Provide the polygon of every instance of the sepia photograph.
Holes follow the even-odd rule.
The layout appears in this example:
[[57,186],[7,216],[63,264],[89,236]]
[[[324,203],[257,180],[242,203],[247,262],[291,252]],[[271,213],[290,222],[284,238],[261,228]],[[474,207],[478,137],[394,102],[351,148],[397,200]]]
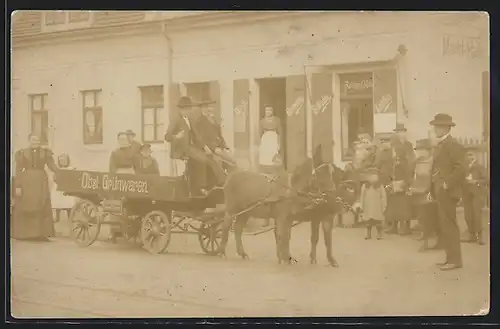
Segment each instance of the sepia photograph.
[[128,11],[20,10],[11,14],[11,71],[10,220],[7,234],[10,239],[10,322],[25,319],[219,318],[483,316],[490,312],[490,38],[488,13],[469,11]]

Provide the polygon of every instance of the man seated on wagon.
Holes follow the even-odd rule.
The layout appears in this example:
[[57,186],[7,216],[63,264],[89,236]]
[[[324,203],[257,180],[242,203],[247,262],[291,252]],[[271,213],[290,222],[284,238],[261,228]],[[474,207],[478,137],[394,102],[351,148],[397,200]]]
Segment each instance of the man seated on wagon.
[[146,143],[141,145],[139,155],[136,156],[134,160],[134,169],[136,173],[141,174],[151,175],[155,175],[159,176],[160,174],[158,163],[156,159],[151,156],[151,144]]
[[222,128],[219,120],[215,117],[214,110],[212,106],[216,101],[208,101],[200,102],[201,115],[197,115],[196,125],[201,134],[204,141],[212,152],[227,164],[231,165],[235,165],[236,163],[232,156],[229,148],[222,134]]
[[189,176],[191,195],[196,196],[203,196],[208,194],[209,185],[208,176],[208,170],[214,174],[216,182],[215,186],[222,186],[225,181],[226,174],[216,161],[212,158],[212,152],[203,138],[204,133],[201,132],[199,127],[195,123],[198,118],[196,118],[199,107],[199,103],[195,103],[190,97],[182,96],[177,105],[178,111],[175,116],[171,120],[165,135],[165,140],[171,144],[171,157],[174,159],[180,159],[187,160]]

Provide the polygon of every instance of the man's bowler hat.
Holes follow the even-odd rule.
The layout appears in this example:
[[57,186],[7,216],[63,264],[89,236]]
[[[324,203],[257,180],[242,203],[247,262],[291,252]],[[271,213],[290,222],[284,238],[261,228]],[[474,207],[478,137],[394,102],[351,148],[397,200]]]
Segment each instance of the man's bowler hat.
[[403,123],[397,123],[395,129],[392,131],[397,132],[406,132],[407,130]]
[[151,149],[151,144],[147,143],[145,143],[141,145],[140,150],[149,149]]
[[129,129],[125,131],[125,134],[131,136],[136,136],[136,134],[133,130]]
[[212,100],[206,100],[199,102],[199,104],[197,105],[202,106],[206,106],[211,105],[216,103],[216,101]]
[[177,104],[177,107],[183,109],[187,109],[201,105],[200,104],[200,103],[193,101],[191,97],[185,96],[181,96]]
[[430,123],[431,125],[436,126],[447,126],[451,127],[455,126],[455,122],[454,124],[452,117],[450,115],[443,113],[438,113],[438,115],[437,113],[432,121],[430,121]]

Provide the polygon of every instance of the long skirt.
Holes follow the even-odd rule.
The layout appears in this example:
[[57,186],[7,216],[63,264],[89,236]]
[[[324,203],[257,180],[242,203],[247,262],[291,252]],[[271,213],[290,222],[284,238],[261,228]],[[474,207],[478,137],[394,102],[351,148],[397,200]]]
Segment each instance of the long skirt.
[[267,131],[262,134],[259,150],[259,164],[263,166],[272,166],[274,163],[274,159],[278,152],[279,148],[279,139],[278,134],[274,131]]
[[387,208],[387,213],[386,217],[388,222],[403,221],[407,221],[411,219],[411,204],[409,196],[404,192],[395,193],[388,195]]
[[51,197],[48,185],[48,178],[45,170],[28,170],[20,174],[20,177],[16,177],[16,182],[21,189],[21,196],[14,196],[13,205],[13,212],[11,220],[11,237],[15,239],[23,239],[44,238],[49,237],[54,235],[54,227],[52,215]]

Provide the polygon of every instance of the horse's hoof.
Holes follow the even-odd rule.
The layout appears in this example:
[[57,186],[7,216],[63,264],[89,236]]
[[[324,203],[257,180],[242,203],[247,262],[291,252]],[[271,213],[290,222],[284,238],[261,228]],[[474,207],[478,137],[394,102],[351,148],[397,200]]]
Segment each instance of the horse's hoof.
[[288,264],[297,264],[298,262],[298,260],[292,257],[290,257],[288,261]]
[[338,261],[337,263],[334,259],[333,261],[330,261],[330,265],[335,268],[338,268],[339,266]]
[[311,265],[317,265],[317,260],[315,259],[311,259],[310,262]]
[[242,254],[240,255],[243,260],[249,260],[249,256],[246,254]]

